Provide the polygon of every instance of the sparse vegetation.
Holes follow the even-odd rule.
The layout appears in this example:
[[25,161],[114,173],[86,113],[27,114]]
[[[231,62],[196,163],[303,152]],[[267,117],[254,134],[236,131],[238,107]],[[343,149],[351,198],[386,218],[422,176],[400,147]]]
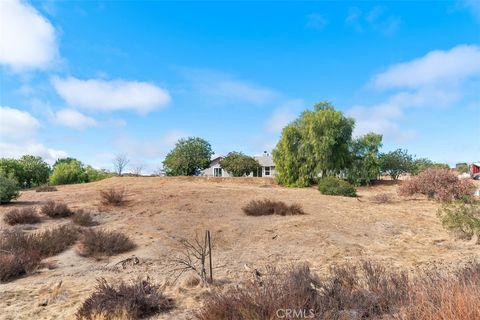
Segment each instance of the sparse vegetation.
[[274,201],[266,199],[262,200],[252,200],[245,206],[242,209],[246,215],[252,216],[275,215],[279,215],[283,216],[290,215],[301,215],[305,213],[299,204],[288,205],[281,201]]
[[100,193],[101,199],[101,203],[105,205],[121,206],[126,203],[126,193],[125,189],[116,189],[112,187],[106,190],[101,190]]
[[142,319],[155,314],[167,312],[173,309],[175,305],[173,300],[164,295],[159,286],[151,283],[149,279],[145,280],[138,280],[131,283],[122,282],[116,286],[110,284],[104,279],[99,279],[94,292],[84,302],[76,314],[77,320],[90,320],[103,319],[107,320],[122,319],[128,320],[137,319]]
[[389,193],[377,193],[379,194],[375,194],[372,198],[372,201],[375,203],[382,204],[389,203],[393,202],[393,195]]
[[56,187],[48,185],[42,185],[44,186],[40,186],[36,188],[36,192],[53,192],[58,191]]
[[96,224],[90,212],[80,209],[75,212],[72,217],[72,222],[80,226],[87,227],[88,227],[92,226]]
[[440,319],[465,319],[472,320],[480,318],[480,264],[476,263],[458,270],[450,275],[446,275],[438,270],[409,277],[406,272],[389,271],[382,266],[365,261],[361,265],[348,265],[333,267],[328,278],[320,279],[305,266],[294,268],[286,272],[273,269],[256,281],[233,287],[224,291],[215,291],[205,301],[201,310],[196,313],[196,318],[201,320],[232,319],[268,319],[285,318],[286,309],[294,310],[304,318],[319,319],[395,319],[427,320]]
[[69,217],[73,215],[73,211],[69,209],[69,207],[65,204],[60,202],[56,202],[52,200],[49,200],[48,202],[41,207],[41,213],[48,216],[52,218],[64,218]]
[[438,213],[444,227],[449,230],[452,231],[462,238],[471,239],[475,235],[477,238],[477,243],[480,243],[480,204],[476,203],[467,203],[457,202],[452,204],[446,205],[441,208]]
[[13,209],[6,213],[3,220],[8,224],[10,225],[23,224],[32,224],[39,223],[41,220],[34,207],[26,207],[25,208],[17,209]]
[[0,174],[0,204],[7,203],[19,197],[19,189],[17,181],[14,178],[5,176],[1,171]]
[[110,231],[88,229],[84,231],[81,237],[78,250],[78,254],[85,257],[91,257],[100,258],[103,256],[110,256],[128,251],[135,248],[135,244],[127,236],[122,233]]
[[0,253],[0,282],[5,282],[13,280],[27,274],[32,271],[37,267],[40,262],[40,258],[39,254],[35,251],[27,251],[20,253]]
[[403,196],[411,196],[417,194],[421,194],[426,195],[429,199],[433,199],[441,201],[449,201],[457,199],[467,200],[473,196],[473,192],[474,186],[472,182],[468,180],[460,180],[452,171],[445,169],[440,169],[428,168],[417,176],[403,183],[399,189],[399,194]]
[[343,196],[352,197],[356,197],[356,191],[355,187],[346,181],[340,179],[335,177],[324,177],[319,180],[318,184],[318,188],[321,193],[325,195]]

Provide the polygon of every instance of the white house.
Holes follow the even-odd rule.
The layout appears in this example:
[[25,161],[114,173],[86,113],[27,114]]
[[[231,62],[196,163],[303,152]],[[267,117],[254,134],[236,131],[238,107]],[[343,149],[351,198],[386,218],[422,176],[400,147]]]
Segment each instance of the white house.
[[[275,166],[273,161],[273,157],[268,153],[264,151],[264,154],[260,156],[253,156],[259,163],[261,167],[257,172],[253,172],[249,174],[249,176],[258,177],[275,177]],[[220,161],[225,157],[221,156],[212,159],[209,167],[201,171],[201,175],[204,176],[227,177],[232,176],[220,166]]]

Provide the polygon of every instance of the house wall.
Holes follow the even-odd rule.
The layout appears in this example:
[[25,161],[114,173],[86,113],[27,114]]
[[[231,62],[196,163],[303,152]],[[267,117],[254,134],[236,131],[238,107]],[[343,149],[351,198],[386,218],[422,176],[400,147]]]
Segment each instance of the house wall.
[[[219,159],[218,161],[215,161],[207,168],[203,170],[201,175],[206,176],[214,176],[215,167],[216,168],[221,168]],[[222,169],[222,177],[227,177],[231,176],[226,170]]]

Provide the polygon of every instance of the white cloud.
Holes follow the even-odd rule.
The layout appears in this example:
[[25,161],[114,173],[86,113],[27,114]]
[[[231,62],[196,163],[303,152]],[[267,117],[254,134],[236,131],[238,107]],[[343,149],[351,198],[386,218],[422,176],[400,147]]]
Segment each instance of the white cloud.
[[475,46],[460,45],[446,51],[433,50],[424,56],[413,60],[391,66],[384,72],[374,77],[368,84],[378,89],[390,89],[394,90],[383,102],[369,106],[354,106],[348,110],[348,114],[356,119],[356,125],[354,133],[357,136],[372,131],[384,134],[387,139],[401,141],[416,138],[416,133],[399,125],[407,109],[416,108],[426,108],[450,107],[460,102],[466,105],[472,104],[472,99],[478,99],[478,86],[470,85],[477,82],[471,80],[480,77],[480,52],[479,47]]
[[475,45],[460,45],[445,51],[439,50],[431,51],[422,57],[411,61],[397,64],[389,67],[386,71],[375,76],[372,83],[374,87],[381,89],[392,88],[418,88],[424,86],[431,86],[447,82],[450,83],[455,83],[471,76],[480,74],[480,47]]
[[298,117],[300,112],[303,107],[304,109],[304,104],[302,100],[296,99],[294,100],[290,100],[286,102],[276,109],[269,120],[267,122],[265,126],[267,131],[274,133],[281,132],[284,127]]
[[87,116],[81,113],[76,110],[70,109],[63,109],[55,112],[55,122],[61,125],[72,128],[81,130],[87,128],[87,127],[98,126],[99,123],[93,118]]
[[476,0],[464,0],[460,2],[462,3],[462,5],[468,9],[469,9],[476,19],[480,22],[480,1]]
[[314,13],[307,15],[307,22],[306,24],[307,28],[315,29],[320,30],[327,26],[328,22],[326,18],[322,15],[317,13]]
[[166,106],[171,100],[168,91],[151,83],[135,81],[115,80],[110,81],[99,79],[95,79],[83,80],[72,77],[64,78],[52,77],[52,83],[57,93],[66,101],[69,106],[87,109],[105,111],[128,110],[133,110],[142,113],[147,113],[157,108]]
[[42,157],[48,162],[53,163],[58,157],[64,157],[68,154],[61,150],[49,148],[36,141],[36,136],[40,127],[39,121],[27,112],[13,108],[0,106],[0,157],[10,157],[17,158],[27,154],[37,155]]
[[260,105],[272,102],[279,94],[275,91],[234,77],[234,76],[227,74],[208,70],[185,68],[180,68],[180,72],[189,80],[190,80],[194,89],[201,94],[204,95],[215,98],[215,102],[219,102],[221,100],[225,102],[229,102],[233,100],[238,101],[242,101],[254,104]]
[[58,56],[58,50],[54,28],[48,20],[39,13],[36,9],[22,1],[14,0],[2,0],[0,3],[0,27],[1,31],[0,44],[0,63],[8,66],[17,71],[22,71],[27,69],[38,68],[43,69],[49,67],[55,60]]
[[0,106],[0,134],[1,140],[16,141],[21,141],[33,137],[35,133],[40,126],[40,124],[37,119],[32,116],[27,112],[5,106],[5,107]]

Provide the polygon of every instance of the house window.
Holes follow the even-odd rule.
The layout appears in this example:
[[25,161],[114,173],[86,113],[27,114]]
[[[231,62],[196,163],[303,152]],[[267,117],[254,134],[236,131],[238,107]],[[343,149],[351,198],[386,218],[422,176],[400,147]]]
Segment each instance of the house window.
[[264,175],[266,176],[270,176],[270,167],[265,167],[264,171],[265,169]]
[[221,177],[222,175],[222,168],[214,168],[214,176],[217,177]]

